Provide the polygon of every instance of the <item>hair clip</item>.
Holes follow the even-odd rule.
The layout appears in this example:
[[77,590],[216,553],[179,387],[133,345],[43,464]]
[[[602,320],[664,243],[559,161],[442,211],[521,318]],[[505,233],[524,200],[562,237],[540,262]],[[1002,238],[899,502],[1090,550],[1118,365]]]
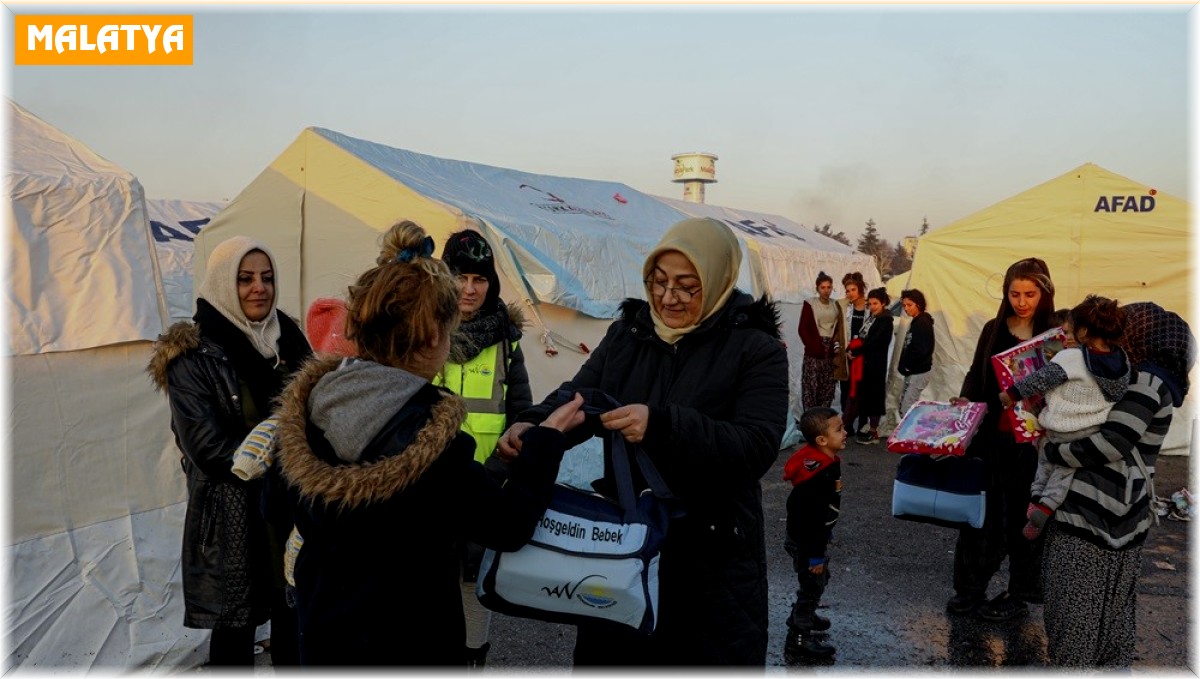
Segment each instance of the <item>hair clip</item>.
[[414,259],[420,257],[431,258],[434,251],[435,245],[432,237],[426,236],[417,246],[400,250],[395,256],[394,263],[409,263]]

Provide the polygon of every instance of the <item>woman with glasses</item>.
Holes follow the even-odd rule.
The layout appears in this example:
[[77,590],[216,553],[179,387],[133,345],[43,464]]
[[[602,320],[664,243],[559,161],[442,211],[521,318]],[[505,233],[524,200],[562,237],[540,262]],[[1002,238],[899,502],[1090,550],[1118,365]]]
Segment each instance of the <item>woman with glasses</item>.
[[[475,231],[465,230],[450,235],[443,248],[442,258],[459,282],[459,305],[462,321],[454,337],[450,358],[433,382],[466,399],[468,413],[462,429],[476,440],[475,459],[483,465],[488,462],[507,423],[532,405],[532,393],[520,343],[524,318],[517,305],[503,305],[492,249],[482,235]],[[484,549],[475,543],[464,543],[462,547],[463,575],[461,586],[467,625],[467,660],[470,667],[483,667],[490,647],[488,640],[491,613],[480,604],[475,594],[475,585]],[[486,466],[501,475],[503,466],[494,462]]]
[[[729,227],[713,219],[686,219],[670,228],[642,265],[647,301],[631,298],[622,303],[619,316],[576,376],[562,388],[597,387],[626,405],[601,415],[603,426],[643,445],[674,495],[681,500],[686,515],[672,520],[660,560],[660,614],[656,630],[648,636],[611,625],[579,624],[574,657],[575,665],[765,665],[768,619],[764,526],[760,481],[776,459],[788,412],[787,358],[779,330],[777,306],[765,297],[756,301],[735,287],[741,260],[739,243]],[[523,433],[550,411],[549,399],[522,414],[500,439],[499,454],[514,459],[521,451]],[[594,484],[602,493],[612,495],[611,460],[605,460],[605,477]]]

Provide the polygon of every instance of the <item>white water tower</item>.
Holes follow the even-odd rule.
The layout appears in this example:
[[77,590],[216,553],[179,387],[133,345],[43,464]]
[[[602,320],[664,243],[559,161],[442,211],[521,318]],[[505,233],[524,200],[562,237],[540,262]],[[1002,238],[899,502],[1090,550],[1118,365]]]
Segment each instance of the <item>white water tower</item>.
[[673,182],[684,184],[684,201],[696,203],[705,203],[705,184],[716,182],[715,171],[715,162],[718,158],[716,154],[702,152],[679,153],[672,156],[674,163],[674,175]]

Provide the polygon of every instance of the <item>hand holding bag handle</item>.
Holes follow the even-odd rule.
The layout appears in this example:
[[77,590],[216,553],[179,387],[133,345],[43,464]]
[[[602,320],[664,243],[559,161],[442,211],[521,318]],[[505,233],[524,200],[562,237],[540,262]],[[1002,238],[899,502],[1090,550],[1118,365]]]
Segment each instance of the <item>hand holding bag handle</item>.
[[572,400],[577,393],[583,396],[585,402],[581,409],[588,417],[593,431],[599,430],[604,440],[605,450],[612,462],[618,502],[626,514],[626,518],[630,519],[638,513],[637,493],[634,488],[630,463],[630,456],[635,458],[641,473],[655,497],[673,503],[676,499],[641,445],[628,443],[619,433],[606,431],[598,422],[598,416],[623,405],[605,392],[592,388],[560,389],[555,392],[552,403],[556,407]]
[[[475,593],[487,608],[510,615],[568,624],[617,624],[646,635],[654,631],[658,617],[658,569],[660,550],[673,515],[675,500],[647,454],[640,446],[628,443],[620,433],[600,427],[597,416],[621,405],[599,390],[558,391],[550,401],[570,401],[577,392],[585,398],[584,412],[591,421],[590,432],[604,437],[607,454],[611,457],[615,492],[604,495],[557,483],[548,507],[527,545],[513,552],[485,552]],[[650,492],[635,489],[630,456],[636,458]]]

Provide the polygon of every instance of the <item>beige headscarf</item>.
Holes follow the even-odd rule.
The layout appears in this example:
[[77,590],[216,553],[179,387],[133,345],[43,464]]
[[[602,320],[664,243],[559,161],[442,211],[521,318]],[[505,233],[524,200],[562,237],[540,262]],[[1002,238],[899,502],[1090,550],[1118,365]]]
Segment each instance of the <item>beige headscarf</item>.
[[278,284],[278,270],[274,256],[265,244],[244,236],[234,236],[217,245],[210,254],[207,261],[205,278],[199,289],[198,297],[205,299],[228,320],[245,334],[253,345],[264,358],[277,357],[278,351],[277,346],[281,331],[276,309],[278,298],[278,286],[269,312],[263,321],[251,322],[242,310],[237,283],[238,269],[244,256],[254,250],[260,250],[268,256]]
[[656,334],[671,345],[695,329],[722,307],[732,294],[737,279],[742,257],[738,240],[729,227],[713,218],[690,218],[674,224],[650,253],[643,266],[643,279],[649,278],[659,256],[666,252],[677,251],[684,255],[698,271],[703,293],[703,303],[700,317],[695,325],[675,329],[667,327],[651,302],[650,309]]

